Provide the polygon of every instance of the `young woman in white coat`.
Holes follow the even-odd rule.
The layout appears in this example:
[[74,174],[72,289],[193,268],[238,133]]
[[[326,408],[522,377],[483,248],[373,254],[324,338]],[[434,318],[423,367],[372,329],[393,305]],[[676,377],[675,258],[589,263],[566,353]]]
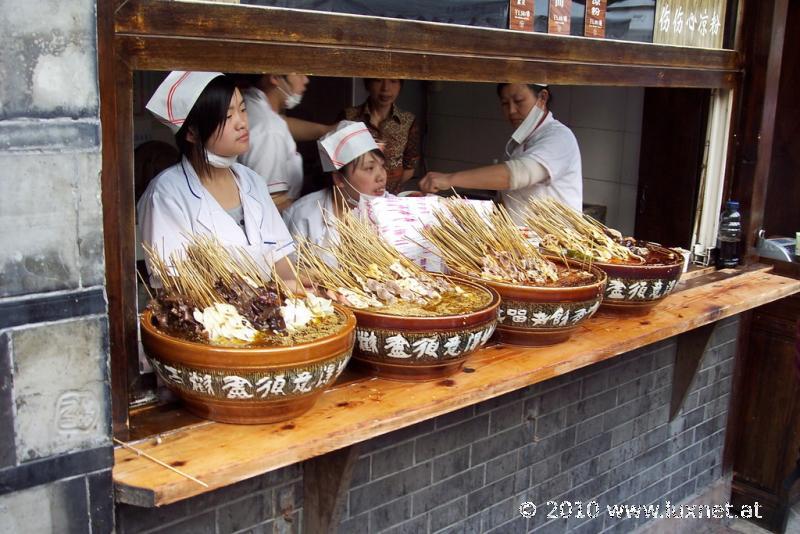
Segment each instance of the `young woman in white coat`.
[[323,169],[332,173],[332,186],[304,196],[283,212],[283,217],[292,235],[304,237],[321,246],[325,246],[336,237],[330,225],[330,217],[338,217],[346,210],[355,209],[361,201],[386,195],[387,173],[384,164],[384,157],[365,124],[360,122],[341,121],[332,132],[321,138],[318,143]]
[[173,131],[181,156],[180,161],[157,176],[149,185],[137,206],[142,241],[157,249],[166,258],[180,250],[190,234],[202,233],[213,234],[225,245],[244,249],[270,273],[273,263],[281,278],[289,280],[294,278],[286,257],[294,250],[293,241],[268,193],[264,179],[248,168],[236,162],[236,157],[247,151],[249,144],[247,112],[242,96],[231,79],[219,73],[172,72],[157,90],[146,107]]
[[546,196],[558,198],[578,211],[582,211],[582,175],[580,151],[574,134],[564,125],[555,119],[549,109],[550,92],[546,85],[498,84],[498,94],[505,117],[516,129],[506,146],[507,162],[448,174],[430,171],[420,182],[420,190],[432,193],[447,190],[453,187],[498,190],[506,206],[510,208],[512,217],[518,218],[517,202],[525,202],[529,196]]

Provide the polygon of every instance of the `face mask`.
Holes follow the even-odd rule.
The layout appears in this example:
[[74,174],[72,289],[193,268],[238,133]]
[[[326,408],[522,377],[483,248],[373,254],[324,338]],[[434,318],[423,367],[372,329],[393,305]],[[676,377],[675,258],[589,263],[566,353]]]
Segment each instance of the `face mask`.
[[218,155],[210,151],[206,150],[207,159],[209,164],[214,167],[219,168],[230,168],[237,160],[236,156],[232,156],[228,157]]
[[[290,93],[285,90],[279,86],[276,87],[283,93],[286,98],[285,99],[284,105],[286,109],[290,110],[294,108],[301,103],[302,99],[302,94]],[[287,83],[287,87],[289,87],[288,82],[284,79]]]
[[545,113],[544,109],[540,105],[541,100],[537,99],[537,101],[524,120],[511,136],[512,139],[518,144],[522,144],[533,132],[540,122]]
[[357,189],[343,174],[339,174],[342,178],[351,188],[359,193],[359,200],[354,199],[345,188],[340,188],[345,197],[346,202],[353,207],[357,207],[362,201],[367,202],[374,199],[381,198],[387,196],[385,189],[383,194],[378,196],[374,195],[370,195],[362,192]]

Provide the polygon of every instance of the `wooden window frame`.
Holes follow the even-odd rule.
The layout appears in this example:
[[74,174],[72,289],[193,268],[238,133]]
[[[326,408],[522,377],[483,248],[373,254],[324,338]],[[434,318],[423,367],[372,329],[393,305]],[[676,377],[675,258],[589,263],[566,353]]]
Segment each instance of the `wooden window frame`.
[[[740,27],[735,31],[736,50],[713,50],[561,36],[401,20],[239,5],[148,0],[108,0],[98,3],[98,44],[103,156],[102,192],[110,333],[113,426],[115,435],[125,440],[129,432],[129,378],[136,376],[137,332],[133,171],[133,72],[137,70],[215,70],[231,72],[301,72],[312,75],[404,78],[477,82],[526,82],[533,80],[551,84],[732,89],[735,107],[744,78],[739,44]],[[739,3],[737,21],[744,20],[740,13],[745,0]]]

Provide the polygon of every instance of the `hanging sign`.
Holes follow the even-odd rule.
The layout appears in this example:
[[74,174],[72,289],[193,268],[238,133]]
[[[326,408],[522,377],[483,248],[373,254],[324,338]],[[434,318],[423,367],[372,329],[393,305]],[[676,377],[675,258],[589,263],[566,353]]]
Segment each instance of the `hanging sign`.
[[657,0],[653,42],[659,44],[667,44],[708,48],[721,48],[724,31],[724,22],[726,11],[726,0]]
[[572,0],[550,0],[549,4],[548,19],[548,33],[553,34],[566,35],[570,35],[571,19],[571,14]]
[[606,9],[607,7],[606,0],[587,0],[584,27],[584,36],[591,37],[601,38],[605,37],[606,19]]
[[533,32],[534,10],[534,0],[510,0],[509,5],[509,29],[529,32]]

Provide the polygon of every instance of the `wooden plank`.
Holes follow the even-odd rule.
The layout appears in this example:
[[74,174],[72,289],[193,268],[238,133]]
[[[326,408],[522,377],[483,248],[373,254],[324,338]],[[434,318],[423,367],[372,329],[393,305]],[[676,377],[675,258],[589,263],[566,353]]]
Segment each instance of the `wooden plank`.
[[326,76],[387,77],[408,79],[481,82],[529,82],[533,80],[551,84],[580,84],[618,86],[687,87],[733,87],[741,77],[738,72],[655,66],[598,65],[590,63],[560,62],[546,58],[536,59],[474,55],[453,55],[431,52],[320,46],[251,41],[231,43],[210,38],[198,38],[119,36],[119,41],[135,70],[201,69],[240,72],[302,72],[309,75]]
[[411,78],[429,80],[540,82],[554,84],[581,84],[667,87],[734,87],[740,79],[740,59],[735,51],[665,47],[648,44],[566,37],[382,18],[309,12],[251,6],[131,0],[117,12],[116,31],[121,45],[135,70],[196,69],[249,72],[301,72],[314,75]]
[[757,235],[763,224],[773,150],[773,139],[775,128],[775,118],[778,102],[789,0],[777,0],[773,2],[761,2],[757,0],[747,0],[745,10],[748,22],[744,27],[742,43],[747,60],[747,73],[741,98],[737,130],[736,163],[732,177],[730,197],[740,202],[742,217],[742,252],[747,262],[755,261],[758,257],[755,248]]
[[212,39],[235,42],[260,41],[340,47],[375,48],[398,51],[525,58],[546,58],[556,62],[573,61],[606,64],[640,65],[738,71],[741,62],[737,53],[730,50],[718,50],[574,37],[563,37],[544,34],[367,16],[317,12],[255,6],[235,6],[209,3],[167,2],[160,0],[130,0],[116,13],[115,30],[118,35],[132,35]]
[[[98,4],[98,72],[100,88],[100,116],[102,124],[102,161],[101,180],[106,280],[109,315],[110,353],[123,356],[111,358],[112,425],[115,436],[126,440],[128,428],[128,392],[132,389],[130,367],[132,359],[126,358],[127,354],[137,354],[136,295],[134,273],[133,189],[132,74],[117,53],[113,37],[113,15],[118,2],[107,1]],[[129,221],[128,226],[119,222]]]
[[269,425],[241,426],[212,423],[164,434],[159,445],[152,438],[135,444],[157,458],[176,465],[209,485],[205,488],[124,449],[116,449],[113,476],[118,489],[118,499],[131,503],[151,503],[158,506],[174,502],[378,436],[572,371],[742,312],[800,291],[800,282],[759,271],[750,271],[734,277],[681,291],[669,297],[645,317],[599,317],[588,320],[566,344],[534,348],[495,346],[480,351],[468,363],[470,370],[441,381],[412,384],[369,378],[339,384],[323,395],[314,409],[290,422]]

